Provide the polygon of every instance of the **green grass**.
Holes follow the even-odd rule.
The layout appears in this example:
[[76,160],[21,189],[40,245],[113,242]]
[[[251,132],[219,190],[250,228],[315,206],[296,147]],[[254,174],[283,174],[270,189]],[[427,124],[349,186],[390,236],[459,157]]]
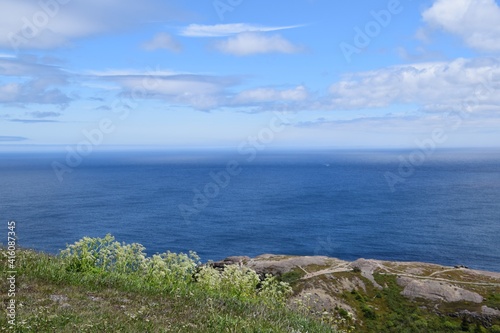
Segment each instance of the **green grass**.
[[[375,274],[374,276],[377,282],[384,287],[380,292],[374,289],[369,289],[365,295],[361,295],[357,292],[350,293],[346,296],[356,300],[363,314],[366,318],[364,327],[358,327],[358,332],[392,332],[396,333],[463,332],[461,325],[462,319],[437,314],[429,307],[429,303],[425,301],[411,301],[401,295],[402,288],[396,283],[396,276],[390,275]],[[442,303],[439,310],[448,313],[469,308],[473,310],[474,305],[464,302],[459,303]],[[474,332],[474,330],[479,323],[471,318],[467,319],[471,321],[470,326],[470,332]],[[487,329],[481,326],[481,332],[493,332],[492,328]]]
[[296,284],[305,274],[306,273],[302,270],[298,268],[295,268],[290,271],[279,276],[278,275],[279,280],[288,283],[292,285]]
[[500,294],[498,293],[491,293],[487,296],[486,301],[486,305],[492,308],[500,308]]
[[[89,266],[85,269],[79,269],[66,259],[28,250],[18,250],[16,261],[17,268],[16,293],[16,326],[12,327],[8,324],[5,310],[0,317],[0,332],[166,332],[333,332],[332,328],[309,316],[296,312],[279,302],[269,302],[256,294],[235,295],[228,291],[212,290],[203,287],[193,279],[177,283],[167,279],[169,283],[149,279],[145,274],[123,273]],[[9,299],[6,292],[2,292],[2,301],[4,310]],[[1,290],[8,290],[7,280],[2,278],[0,285]],[[5,276],[6,265],[2,265],[2,276]]]
[[[384,288],[380,291],[357,271],[339,272],[330,277],[322,275],[306,280],[301,279],[305,273],[298,267],[287,273],[261,281],[254,272],[243,267],[231,266],[222,272],[197,265],[199,260],[195,253],[183,254],[167,253],[146,258],[140,244],[119,244],[110,235],[104,238],[86,238],[70,246],[58,256],[22,249],[16,252],[16,327],[9,327],[6,314],[8,282],[6,276],[6,251],[2,249],[0,292],[3,309],[0,318],[0,332],[206,332],[278,332],[311,333],[334,332],[337,326],[341,332],[369,333],[374,332],[402,333],[437,332],[500,332],[499,320],[493,320],[493,327],[484,328],[471,318],[467,318],[468,322],[447,315],[464,309],[477,310],[480,305],[463,302],[439,304],[439,310],[430,302],[422,299],[410,300],[401,295],[402,287],[397,284],[395,275],[374,273],[374,279]],[[295,295],[310,288],[321,289],[347,304],[358,316],[355,322],[346,308],[324,309],[312,294],[298,302],[288,301],[290,286],[294,287]],[[344,279],[362,281],[367,288],[350,291],[335,288],[335,284]],[[496,288],[483,289],[486,305],[496,308],[500,308],[500,297]]]

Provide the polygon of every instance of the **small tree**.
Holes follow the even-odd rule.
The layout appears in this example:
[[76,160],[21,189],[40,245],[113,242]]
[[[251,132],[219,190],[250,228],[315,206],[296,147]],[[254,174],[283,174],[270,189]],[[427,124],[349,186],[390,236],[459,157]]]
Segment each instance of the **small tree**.
[[462,331],[467,332],[469,331],[470,327],[470,325],[466,316],[465,315],[462,319],[461,326],[460,326]]

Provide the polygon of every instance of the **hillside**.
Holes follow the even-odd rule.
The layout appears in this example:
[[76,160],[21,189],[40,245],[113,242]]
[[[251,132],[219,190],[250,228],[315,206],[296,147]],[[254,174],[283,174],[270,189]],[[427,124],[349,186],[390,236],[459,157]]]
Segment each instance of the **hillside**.
[[311,257],[300,257],[266,254],[255,258],[241,257],[231,257],[215,265],[233,264],[240,262],[262,274],[271,273],[279,276],[293,286],[294,294],[290,303],[298,302],[307,304],[308,308],[327,317],[333,314],[342,314],[355,326],[357,332],[452,332],[456,331],[493,332],[500,332],[500,273],[472,270],[462,266],[450,267],[418,262],[398,262],[360,259],[353,262],[349,262],[333,258],[317,256]]
[[361,259],[351,262],[322,256],[307,257],[264,254],[255,258],[243,257],[230,257],[220,262],[201,264],[197,255],[193,251],[188,254],[169,252],[146,257],[142,245],[117,243],[110,234],[103,238],[83,238],[56,256],[23,249],[15,251],[15,262],[6,261],[9,252],[3,249],[2,276],[11,276],[9,265],[15,264],[15,280],[5,278],[1,279],[3,314],[0,318],[0,332],[292,332],[296,333],[349,332],[500,332],[500,273],[471,270],[464,267],[451,267],[415,262],[395,262]]

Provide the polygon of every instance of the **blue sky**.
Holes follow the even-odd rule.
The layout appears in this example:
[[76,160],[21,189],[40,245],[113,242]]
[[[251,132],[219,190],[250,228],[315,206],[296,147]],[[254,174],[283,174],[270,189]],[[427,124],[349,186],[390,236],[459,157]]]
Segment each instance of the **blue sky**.
[[375,0],[336,1],[322,0],[262,1],[254,0],[162,1],[158,0],[3,0],[0,8],[0,149],[16,150],[25,147],[68,147],[87,141],[96,147],[129,146],[172,148],[235,148],[252,138],[270,148],[413,148],[441,132],[438,147],[498,147],[500,140],[500,6],[493,0]]

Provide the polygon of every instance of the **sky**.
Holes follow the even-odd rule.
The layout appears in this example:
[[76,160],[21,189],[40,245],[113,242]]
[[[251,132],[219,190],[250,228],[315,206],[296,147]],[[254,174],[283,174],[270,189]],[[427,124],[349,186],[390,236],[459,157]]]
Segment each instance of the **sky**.
[[356,0],[350,1],[310,0],[270,1],[256,0],[3,0],[0,5],[0,149],[15,150],[27,147],[37,149],[73,147],[82,151],[108,147],[210,148],[236,148],[249,143],[260,148],[416,148],[426,144],[438,147],[500,147],[500,3],[490,0]]

